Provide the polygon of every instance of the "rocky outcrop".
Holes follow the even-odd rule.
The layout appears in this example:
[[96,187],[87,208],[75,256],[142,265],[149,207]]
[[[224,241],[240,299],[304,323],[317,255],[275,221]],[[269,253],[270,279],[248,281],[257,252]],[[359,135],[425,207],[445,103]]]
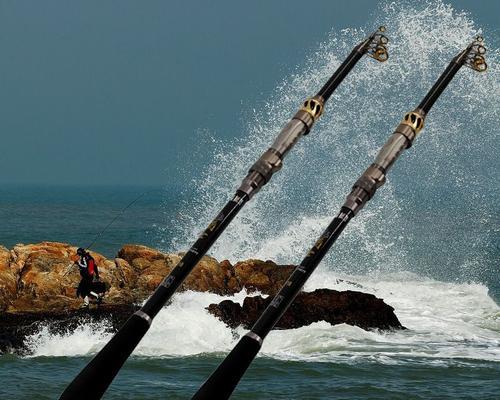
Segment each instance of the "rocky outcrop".
[[[314,322],[325,321],[333,325],[344,323],[357,326],[366,329],[404,329],[394,313],[394,309],[373,295],[355,291],[339,291],[327,289],[318,289],[312,292],[303,292],[298,295],[295,300],[276,325],[274,329],[291,329],[309,325]],[[248,330],[259,317],[272,300],[272,296],[265,299],[260,296],[245,298],[242,306],[238,303],[228,300],[223,301],[218,304],[210,304],[207,308],[209,312],[226,323],[229,327],[234,328],[241,325]]]
[[[74,266],[76,247],[68,244],[51,242],[26,245],[20,244],[9,250],[0,245],[0,353],[12,349],[21,349],[26,336],[35,332],[41,324],[53,332],[68,330],[86,321],[94,321],[106,318],[111,324],[112,329],[117,329],[130,315],[142,301],[146,299],[182,258],[182,254],[168,254],[140,245],[124,245],[115,259],[110,260],[95,252],[91,252],[99,267],[100,276],[109,286],[104,305],[99,308],[88,311],[77,310],[83,301],[76,298],[76,289],[80,280],[78,268]],[[271,261],[247,260],[232,265],[228,260],[220,262],[210,256],[204,256],[179,290],[207,291],[222,295],[231,295],[244,290],[270,295],[266,300],[261,297],[247,297],[242,306],[229,300],[208,306],[209,311],[232,327],[242,325],[249,328],[284,283],[293,270],[294,266],[278,265]],[[385,329],[402,328],[392,308],[373,296],[358,292],[337,292],[333,290],[319,289],[311,293],[301,293],[289,310],[277,325],[278,329],[294,328],[322,320],[332,323],[349,323],[366,329],[375,328]]]
[[[76,288],[80,280],[78,269],[72,266],[75,260],[76,247],[68,244],[53,242],[43,242],[37,244],[17,245],[10,251],[0,245],[0,312],[49,312],[55,310],[73,310],[79,307],[82,301],[76,298]],[[111,287],[106,296],[106,303],[112,305],[138,303],[147,298],[175,266],[182,257],[182,253],[176,254],[165,253],[140,245],[124,245],[115,259],[110,260],[95,252],[91,252],[99,267],[100,277]],[[266,294],[272,294],[279,289],[293,269],[293,266],[280,266],[270,261],[248,260],[233,265],[227,260],[220,262],[210,256],[204,256],[182,285],[180,290],[207,291],[222,295],[230,295],[238,292],[245,288],[250,292],[257,291]]]
[[13,299],[16,292],[16,277],[13,271],[10,266],[10,254],[9,250],[2,246],[0,246],[0,313],[8,309]]

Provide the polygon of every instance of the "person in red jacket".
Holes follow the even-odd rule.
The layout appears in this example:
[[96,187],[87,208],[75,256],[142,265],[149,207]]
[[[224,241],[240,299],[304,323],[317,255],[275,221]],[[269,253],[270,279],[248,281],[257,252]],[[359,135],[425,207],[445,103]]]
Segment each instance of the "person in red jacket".
[[90,301],[89,296],[91,296],[95,298],[98,305],[101,303],[104,290],[102,290],[99,277],[98,267],[93,257],[84,248],[78,248],[77,254],[80,258],[76,263],[79,268],[81,279],[77,291],[77,297],[81,297],[84,299],[81,308],[85,308],[88,309]]

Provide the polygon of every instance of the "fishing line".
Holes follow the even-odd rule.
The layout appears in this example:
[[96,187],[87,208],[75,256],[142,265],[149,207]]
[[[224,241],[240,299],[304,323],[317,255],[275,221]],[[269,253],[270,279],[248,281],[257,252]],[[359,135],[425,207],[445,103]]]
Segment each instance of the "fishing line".
[[[153,192],[153,189],[142,193],[132,201],[128,204],[120,211],[119,211],[113,219],[96,235],[94,239],[86,248],[86,250],[89,250],[97,241],[102,235],[120,216],[124,214],[124,212],[139,200],[147,194]],[[63,278],[64,277],[68,274],[75,263],[73,262],[67,266],[66,272],[63,274]]]
[[147,194],[152,192],[154,190],[150,190],[142,193],[127,205],[119,212],[118,212],[112,220],[98,233],[94,239],[86,248],[86,250],[89,250],[97,241],[102,235],[119,217],[124,214],[126,210]]

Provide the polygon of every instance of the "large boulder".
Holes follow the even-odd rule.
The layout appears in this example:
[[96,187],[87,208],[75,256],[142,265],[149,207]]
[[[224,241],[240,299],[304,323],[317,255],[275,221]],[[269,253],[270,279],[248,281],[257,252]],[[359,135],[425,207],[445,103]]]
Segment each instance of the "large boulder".
[[[137,271],[137,289],[145,297],[155,290],[162,281],[173,269],[181,259],[184,254],[169,254],[154,250],[145,246],[128,244],[122,247],[117,256],[132,266]],[[242,290],[236,285],[229,285],[231,278],[234,277],[234,270],[229,262],[220,263],[212,257],[204,255],[200,261],[180,287],[179,291],[189,290],[206,292],[205,291],[221,294],[230,294]]]
[[[0,304],[8,304],[2,309],[12,312],[24,312],[35,311],[44,312],[79,308],[82,299],[76,299],[76,289],[80,280],[78,268],[74,264],[76,258],[76,247],[68,244],[53,242],[42,242],[37,244],[17,244],[10,253],[9,268],[15,283],[15,292],[5,296],[0,290]],[[136,286],[135,272],[127,263],[108,260],[99,253],[91,252],[98,265],[101,279],[105,281],[111,288],[108,294],[108,301],[114,304],[126,304],[138,300],[132,294],[131,288]],[[3,282],[6,278],[0,278],[0,288]],[[0,271],[0,276],[9,275]]]
[[[76,288],[80,280],[78,268],[73,265],[76,258],[76,247],[68,244],[55,242],[42,242],[37,244],[17,245],[10,251],[0,245],[0,312],[14,313],[37,312],[46,313],[73,310],[80,306],[82,300],[76,298]],[[95,252],[91,252],[99,267],[100,277],[110,286],[104,302],[111,306],[137,304],[145,300],[180,261],[184,253],[168,254],[145,246],[128,244],[119,251],[117,258],[110,260]],[[332,323],[351,323],[363,327],[393,327],[399,324],[390,307],[374,296],[356,292],[339,292],[322,289],[311,293],[302,293],[279,323],[277,328],[291,328],[309,324],[314,321],[325,320]],[[227,260],[220,262],[209,256],[204,256],[182,284],[179,290],[207,291],[221,295],[232,295],[244,289],[250,292],[275,295],[295,268],[290,265],[278,265],[271,261],[249,260],[238,262],[234,266]],[[271,299],[264,299],[260,297],[250,297],[244,300],[243,307],[230,301],[210,305],[209,310],[231,326],[243,325],[250,326]]]
[[295,268],[295,266],[287,265],[278,265],[271,261],[264,261],[252,259],[239,262],[234,265],[234,274],[236,279],[239,283],[241,288],[245,287],[248,292],[253,292],[258,291],[264,294],[274,294],[278,292]]
[[[271,261],[249,260],[237,263],[233,266],[227,259],[219,263],[215,258],[204,255],[200,261],[181,286],[179,290],[205,291],[224,295],[234,294],[245,288],[250,292],[257,291],[266,294],[276,293],[293,270],[294,266],[280,266]],[[138,275],[136,289],[139,295],[146,297],[154,290],[179,262],[184,253],[175,254],[163,253],[145,246],[129,244],[122,247],[118,254],[119,259],[123,260],[135,269]]]
[[17,282],[16,277],[10,265],[10,251],[4,247],[0,245],[0,312],[6,311],[12,303],[16,296]]
[[[293,329],[308,325],[314,322],[325,321],[334,325],[344,323],[357,326],[364,329],[404,329],[394,313],[394,309],[382,300],[373,295],[355,291],[345,291],[341,292],[329,289],[318,289],[312,292],[301,292],[273,329]],[[256,296],[244,298],[243,306],[230,300],[225,300],[218,304],[210,304],[207,308],[209,312],[224,322],[230,327],[234,328],[240,325],[249,330],[272,300],[272,296],[265,298]]]
[[[0,246],[0,311],[20,312],[76,309],[82,301],[76,298],[76,289],[80,280],[79,269],[73,265],[76,260],[76,246],[57,242],[43,242],[35,244],[18,244],[10,251]],[[183,253],[169,254],[141,245],[128,244],[123,246],[114,260],[107,259],[99,253],[91,252],[98,265],[101,279],[110,286],[106,296],[106,303],[119,304],[139,303],[145,300],[180,261]],[[209,256],[204,256],[182,284],[179,290],[205,291],[223,295],[230,295],[238,292],[245,288],[250,292],[257,291],[266,294],[276,293],[293,269],[293,266],[279,266],[271,261],[249,260],[237,263],[234,267],[228,260],[220,262]]]
[[8,311],[61,309],[73,301],[75,292],[70,274],[65,274],[68,268],[72,264],[71,255],[77,251],[67,244],[51,242],[43,242],[38,244],[22,245],[16,245],[12,252],[12,260],[11,264],[17,276],[17,296]]

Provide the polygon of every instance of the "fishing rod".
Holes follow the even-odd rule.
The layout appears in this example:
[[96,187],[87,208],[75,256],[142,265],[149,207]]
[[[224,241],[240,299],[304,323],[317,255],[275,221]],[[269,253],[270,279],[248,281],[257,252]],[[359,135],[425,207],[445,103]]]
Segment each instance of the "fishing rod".
[[266,336],[293,302],[307,280],[349,222],[373,196],[378,188],[385,183],[387,173],[393,164],[405,149],[409,148],[423,127],[425,117],[448,84],[464,64],[478,71],[485,71],[487,67],[484,57],[485,49],[479,36],[475,41],[455,57],[416,109],[407,113],[392,135],[379,152],[374,162],[361,176],[354,185],[339,213],[324,232],[264,311],[248,333],[242,338],[214,372],[195,394],[192,400],[223,400],[229,398],[260,349]]
[[[142,193],[138,196],[121,210],[115,216],[101,231],[97,233],[93,240],[85,249],[87,252],[91,248],[108,228],[129,208],[144,196],[153,191],[147,191]],[[67,266],[66,272],[63,275],[64,278],[70,271],[75,264],[74,261]]]
[[103,234],[120,216],[124,214],[126,210],[147,194],[152,192],[152,190],[150,190],[142,193],[133,200],[120,211],[115,216],[95,237],[91,243],[86,247],[86,250],[90,250],[90,249],[97,241]]
[[388,55],[386,45],[388,40],[384,33],[386,28],[380,27],[377,31],[357,45],[315,96],[306,100],[301,108],[281,131],[271,146],[252,166],[233,197],[203,232],[194,244],[185,254],[172,271],[162,282],[140,310],[134,313],[114,336],[69,385],[59,399],[99,399],[103,394],[127,359],[150,327],[153,319],[241,209],[271,178],[273,174],[280,170],[285,156],[302,136],[307,135],[315,122],[321,116],[325,104],[335,90],[365,53],[380,62],[387,61]]

